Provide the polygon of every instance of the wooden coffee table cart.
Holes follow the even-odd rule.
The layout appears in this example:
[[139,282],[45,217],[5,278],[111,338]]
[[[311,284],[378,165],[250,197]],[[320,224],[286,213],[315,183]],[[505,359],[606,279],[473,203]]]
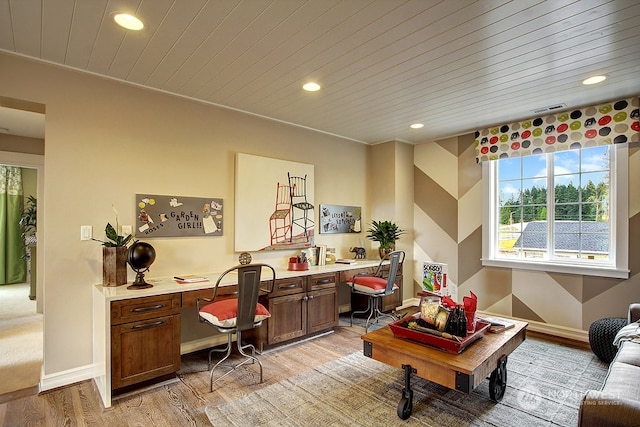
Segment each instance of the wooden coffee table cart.
[[525,340],[527,323],[514,320],[515,327],[498,333],[487,333],[464,349],[460,354],[451,353],[413,340],[396,337],[389,326],[373,331],[362,336],[364,343],[363,354],[378,361],[405,370],[405,386],[397,410],[398,416],[402,419],[408,419],[413,410],[413,393],[410,382],[412,374],[446,387],[464,392],[468,394],[488,377],[490,378],[489,389],[491,399],[497,402],[501,400],[505,393],[507,378],[507,356]]

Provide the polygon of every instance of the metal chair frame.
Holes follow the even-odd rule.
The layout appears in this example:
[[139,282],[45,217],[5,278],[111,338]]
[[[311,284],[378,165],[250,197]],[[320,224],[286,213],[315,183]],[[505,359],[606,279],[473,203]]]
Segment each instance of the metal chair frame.
[[292,227],[292,223],[291,219],[292,213],[291,188],[289,185],[281,185],[278,181],[277,186],[276,199],[274,211],[270,217],[270,241],[271,245],[285,242],[290,239]]
[[[260,373],[260,383],[263,383],[263,367],[261,362],[256,356],[257,351],[252,344],[242,345],[242,332],[261,326],[262,321],[255,322],[255,313],[260,291],[270,293],[273,289],[276,276],[275,269],[268,264],[257,263],[245,265],[240,265],[230,268],[221,274],[217,280],[214,288],[212,298],[197,298],[196,303],[199,321],[215,328],[221,333],[226,333],[228,338],[225,348],[219,349],[214,347],[209,351],[208,360],[208,369],[210,369],[210,392],[213,391],[213,384],[230,374],[241,366],[249,362],[258,362]],[[230,328],[212,324],[200,315],[200,309],[206,305],[215,302],[218,289],[223,278],[234,271],[238,271],[237,287],[238,312],[235,325]],[[236,337],[237,351],[246,359],[235,365],[227,372],[218,377],[214,381],[213,377],[215,369],[230,357],[232,350],[232,343],[234,333]],[[261,273],[263,267],[271,270],[272,278],[268,283],[268,288],[261,288]],[[224,356],[213,366],[212,355],[216,352],[225,352]],[[244,351],[250,348],[250,354]]]
[[[369,323],[373,323],[372,318],[377,324],[380,317],[387,317],[393,320],[398,320],[393,314],[383,312],[381,309],[381,299],[386,296],[391,295],[396,291],[393,289],[400,266],[404,262],[405,252],[398,250],[389,253],[381,260],[374,274],[362,273],[354,275],[350,282],[351,292],[357,294],[367,296],[368,300],[367,309],[360,311],[352,311],[351,318],[351,326],[353,326],[353,317],[357,314],[364,314],[369,312],[365,326],[365,333],[368,332]],[[353,285],[356,281],[358,277],[373,277],[384,278],[383,269],[387,260],[389,261],[389,267],[386,286],[383,292],[377,293],[369,293],[358,291]]]
[[[303,177],[293,176],[288,173],[288,181],[289,181],[292,210],[292,225],[297,225],[303,229],[303,234],[307,242],[310,240],[309,231],[314,225],[313,216],[309,217],[309,211],[314,211],[314,205],[307,200],[307,174]],[[293,241],[293,227],[292,227],[290,240]],[[299,210],[298,215],[296,215],[297,210]]]

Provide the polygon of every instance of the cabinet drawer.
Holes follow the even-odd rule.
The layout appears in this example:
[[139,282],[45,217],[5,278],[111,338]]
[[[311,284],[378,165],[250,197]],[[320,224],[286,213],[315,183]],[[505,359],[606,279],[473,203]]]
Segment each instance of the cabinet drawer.
[[111,324],[115,325],[175,314],[180,313],[181,299],[180,293],[171,294],[148,297],[143,297],[111,302]]
[[116,389],[177,372],[180,368],[180,315],[171,315],[142,321],[112,326],[111,330],[112,338],[112,353],[111,357],[112,371],[112,389]]
[[337,280],[336,273],[325,273],[321,274],[317,274],[308,276],[307,281],[308,287],[308,291],[314,291],[323,289],[334,288],[336,287]]
[[296,277],[281,279],[276,279],[273,290],[270,297],[275,297],[303,292],[305,291],[304,286],[305,276]]

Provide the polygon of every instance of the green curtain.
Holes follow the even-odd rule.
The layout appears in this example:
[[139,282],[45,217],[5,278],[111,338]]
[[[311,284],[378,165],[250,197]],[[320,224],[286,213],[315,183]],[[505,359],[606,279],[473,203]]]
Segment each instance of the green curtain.
[[22,283],[26,281],[27,269],[24,244],[21,227],[19,223],[23,209],[22,175],[20,167],[0,165],[0,285],[15,283]]

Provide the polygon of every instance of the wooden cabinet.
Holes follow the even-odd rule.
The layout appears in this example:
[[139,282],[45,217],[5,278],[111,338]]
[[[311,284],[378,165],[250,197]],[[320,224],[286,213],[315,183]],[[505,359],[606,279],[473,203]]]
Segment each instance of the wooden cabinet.
[[111,381],[113,390],[128,386],[177,372],[180,368],[180,313],[181,299],[180,294],[168,294],[158,296],[135,298],[111,302]]
[[337,278],[335,273],[318,274],[307,277],[307,333],[313,333],[329,329],[338,325],[338,305]]
[[306,291],[306,277],[300,276],[296,277],[276,280],[273,291],[268,297],[266,304],[271,316],[267,322],[267,332],[268,336],[266,344],[270,345],[301,337],[307,334],[306,321],[307,314]]
[[301,276],[276,280],[273,291],[263,302],[271,313],[271,317],[267,322],[267,335],[266,340],[258,338],[258,346],[272,345],[290,340],[332,328],[338,324],[337,281],[337,273],[322,273],[306,276]]
[[[402,265],[401,263],[396,278],[396,284],[398,285],[399,289],[394,292],[394,294],[382,298],[382,305],[381,310],[385,312],[391,311],[402,305],[402,290],[403,286]],[[367,267],[343,271],[340,274],[340,282],[349,282],[355,275],[364,274],[374,275],[377,269],[377,265],[376,267]],[[351,294],[351,305],[352,311],[362,311],[366,309],[368,304],[366,296],[358,294]],[[387,278],[388,266],[382,266],[383,277]]]

